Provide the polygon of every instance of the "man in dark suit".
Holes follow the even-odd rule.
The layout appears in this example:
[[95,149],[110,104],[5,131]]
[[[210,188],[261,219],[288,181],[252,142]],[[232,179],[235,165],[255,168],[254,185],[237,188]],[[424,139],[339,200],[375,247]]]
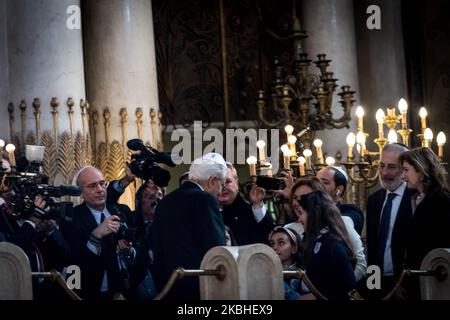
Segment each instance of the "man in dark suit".
[[257,243],[264,243],[268,244],[268,238],[270,231],[274,228],[274,223],[263,202],[265,195],[264,189],[256,186],[253,186],[250,192],[250,203],[243,199],[239,193],[239,184],[236,169],[229,163],[227,163],[228,170],[225,185],[219,197],[219,200],[225,225],[229,227],[237,245],[245,245]]
[[[157,207],[154,221],[151,231],[154,255],[154,277],[158,290],[161,290],[174,270],[179,267],[187,269],[198,269],[206,252],[213,247],[225,245],[225,231],[222,217],[220,213],[217,198],[225,181],[227,167],[222,156],[216,153],[210,153],[194,161],[190,167],[189,174],[189,180],[185,182],[176,190],[164,197]],[[167,297],[173,299],[199,299],[199,281],[197,277],[188,277],[177,281]]]
[[352,219],[354,228],[360,236],[361,235],[364,223],[364,216],[362,211],[357,205],[353,204],[348,204],[343,202],[343,197],[346,191],[348,179],[346,172],[340,167],[336,166],[328,166],[319,170],[316,175],[323,183],[327,192],[331,197],[343,216],[347,216]]
[[65,237],[71,247],[75,263],[79,265],[81,270],[81,295],[87,299],[111,299],[115,294],[124,293],[128,290],[128,281],[127,262],[136,259],[136,251],[127,239],[120,239],[116,235],[120,227],[119,221],[124,224],[131,212],[126,212],[127,206],[121,207],[120,212],[116,206],[106,205],[107,194],[106,189],[106,183],[102,173],[97,169],[91,166],[81,168],[76,177],[77,184],[82,188],[82,195],[84,202],[74,208],[73,219],[71,223],[65,224],[62,228]]
[[[398,144],[386,144],[381,152],[379,168],[380,182],[382,189],[377,191],[369,196],[367,204],[367,243],[368,265],[378,265],[382,272],[381,290],[377,290],[375,297],[382,297],[391,291],[404,267],[405,261],[405,251],[409,225],[412,218],[411,197],[416,191],[407,188],[402,178],[402,168],[399,159],[401,153],[408,150],[405,146]],[[397,298],[405,298],[404,292],[401,288],[396,295]]]

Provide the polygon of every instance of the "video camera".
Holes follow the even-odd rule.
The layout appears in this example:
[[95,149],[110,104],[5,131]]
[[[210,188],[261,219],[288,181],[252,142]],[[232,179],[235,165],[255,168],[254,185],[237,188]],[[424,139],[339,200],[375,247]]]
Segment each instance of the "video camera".
[[[68,196],[79,196],[81,193],[81,188],[77,186],[64,185],[58,186],[52,186],[48,185],[48,177],[38,174],[24,172],[13,175],[6,176],[15,193],[15,200],[11,205],[14,215],[19,219],[28,217],[30,215],[34,215],[42,219],[59,221],[66,220],[72,216],[73,203],[65,201],[57,202],[53,199]],[[34,199],[39,195],[45,200],[47,207],[43,209],[34,205]]]
[[128,165],[132,173],[138,177],[146,181],[150,179],[158,186],[162,188],[166,187],[171,177],[168,171],[160,167],[157,163],[161,163],[171,167],[176,167],[172,160],[170,153],[161,152],[149,146],[145,146],[141,139],[132,139],[127,142],[127,145],[130,150],[141,152],[131,155],[131,161]]
[[[71,202],[57,202],[53,199],[68,196],[79,196],[81,193],[81,187],[63,185],[59,186],[54,186],[48,185],[48,177],[42,174],[40,168],[44,154],[44,147],[26,145],[26,158],[22,158],[17,162],[17,166],[11,168],[12,170],[8,171],[2,167],[0,171],[0,179],[6,181],[7,191],[15,195],[11,202],[11,206],[14,216],[18,219],[26,218],[31,215],[37,216],[42,219],[53,219],[59,222],[63,219],[68,220],[71,216],[73,205]],[[34,200],[38,194],[45,200],[47,207],[44,209],[34,206]]]

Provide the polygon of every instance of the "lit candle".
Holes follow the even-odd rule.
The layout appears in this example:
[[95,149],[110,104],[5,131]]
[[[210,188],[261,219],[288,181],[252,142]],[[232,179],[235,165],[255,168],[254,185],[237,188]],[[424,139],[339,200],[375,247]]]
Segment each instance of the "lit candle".
[[291,154],[292,156],[291,150],[288,149],[284,151],[283,154],[284,165],[284,169],[290,169],[290,160]]
[[378,109],[376,113],[376,119],[378,126],[378,131],[379,139],[383,139],[384,137],[383,125],[384,121],[385,114],[383,110],[382,109]]
[[424,132],[425,146],[426,147],[430,147],[433,139],[433,133],[431,129],[430,128],[426,128]]
[[351,132],[347,135],[346,142],[348,146],[348,155],[347,157],[351,159],[352,157],[353,159],[353,148],[355,144],[356,140],[356,137],[354,133],[352,132]]
[[335,159],[333,157],[329,156],[328,156],[325,161],[328,166],[333,166],[335,163]]
[[400,112],[402,116],[402,127],[405,128],[407,127],[407,111],[408,107],[407,103],[405,99],[401,98],[399,101],[398,106]]
[[361,157],[364,157],[365,153],[365,144],[366,138],[364,133],[360,131],[359,131],[356,136],[356,141],[360,147],[359,152]]
[[265,146],[265,142],[262,140],[258,140],[256,144],[258,149],[259,156],[259,160],[261,164],[264,164],[265,162],[265,149],[264,151]]
[[399,142],[398,141],[398,137],[396,131],[394,129],[390,129],[388,135],[388,141],[390,144],[395,143]]
[[358,131],[364,132],[363,131],[363,118],[365,113],[363,108],[360,106],[358,106],[356,110],[356,115],[358,119]]
[[256,176],[256,168],[257,158],[255,156],[251,156],[247,158],[247,163],[249,166],[249,172],[250,176]]
[[272,164],[270,163],[266,163],[268,164],[267,175],[268,177],[272,177]]
[[446,137],[444,133],[445,132],[441,132],[443,131],[439,132],[437,136],[438,152],[438,156],[441,160],[443,157],[443,147],[446,142]]
[[291,135],[288,139],[288,142],[290,150],[292,154],[292,155],[296,155],[296,143],[297,139],[296,136]]
[[305,176],[305,163],[307,162],[305,158],[306,157],[301,156],[297,159],[299,163],[300,176]]
[[280,149],[283,154],[286,153],[287,150],[289,150],[289,148],[287,144],[283,144]]
[[315,139],[313,143],[316,148],[317,158],[319,164],[323,164],[324,158],[323,160],[322,148],[321,148],[323,144],[322,140],[318,139]]
[[311,171],[312,169],[311,161],[312,151],[309,149],[305,149],[303,152],[303,154],[306,160],[306,169],[307,171]]
[[0,140],[0,157],[2,154],[3,148],[5,145],[5,141],[1,139]]
[[420,119],[421,117],[421,124],[422,132],[424,135],[424,132],[427,127],[426,120],[427,115],[427,110],[423,107],[421,107],[419,113]]
[[8,152],[9,160],[11,166],[15,166],[16,165],[14,152],[16,147],[12,144],[7,144],[5,150]]
[[285,131],[287,135],[287,139],[291,136],[294,130],[293,126],[291,125],[286,125],[285,127]]

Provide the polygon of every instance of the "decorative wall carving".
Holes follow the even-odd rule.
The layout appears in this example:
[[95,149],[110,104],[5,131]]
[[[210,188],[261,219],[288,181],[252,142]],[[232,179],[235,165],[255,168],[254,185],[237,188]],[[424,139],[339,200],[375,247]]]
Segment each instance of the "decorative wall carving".
[[[196,1],[182,2],[174,0],[152,0],[155,28],[155,39],[159,92],[160,110],[164,113],[164,124],[191,126],[194,120],[202,119],[206,127],[212,122],[224,122],[224,100],[222,84],[222,67],[220,49],[219,1],[214,2]],[[292,56],[286,53],[292,51],[283,37],[287,35],[292,16],[292,1],[260,1],[224,1],[224,10],[227,56],[227,66],[230,108],[230,121],[255,120],[257,112],[255,101],[258,90],[262,89],[269,74],[268,66],[272,64],[273,56],[282,52],[281,61],[288,62]]]

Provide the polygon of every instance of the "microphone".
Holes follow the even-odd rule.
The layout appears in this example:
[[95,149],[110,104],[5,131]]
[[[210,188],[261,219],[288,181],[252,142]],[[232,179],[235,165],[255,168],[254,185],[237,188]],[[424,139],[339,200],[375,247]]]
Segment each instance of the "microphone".
[[135,151],[142,151],[145,149],[146,149],[144,145],[142,140],[140,139],[132,139],[127,142],[127,147],[132,150]]
[[310,128],[311,127],[306,127],[306,128],[300,131],[297,135],[298,138],[299,136],[299,138],[305,134],[307,133],[307,132]]

